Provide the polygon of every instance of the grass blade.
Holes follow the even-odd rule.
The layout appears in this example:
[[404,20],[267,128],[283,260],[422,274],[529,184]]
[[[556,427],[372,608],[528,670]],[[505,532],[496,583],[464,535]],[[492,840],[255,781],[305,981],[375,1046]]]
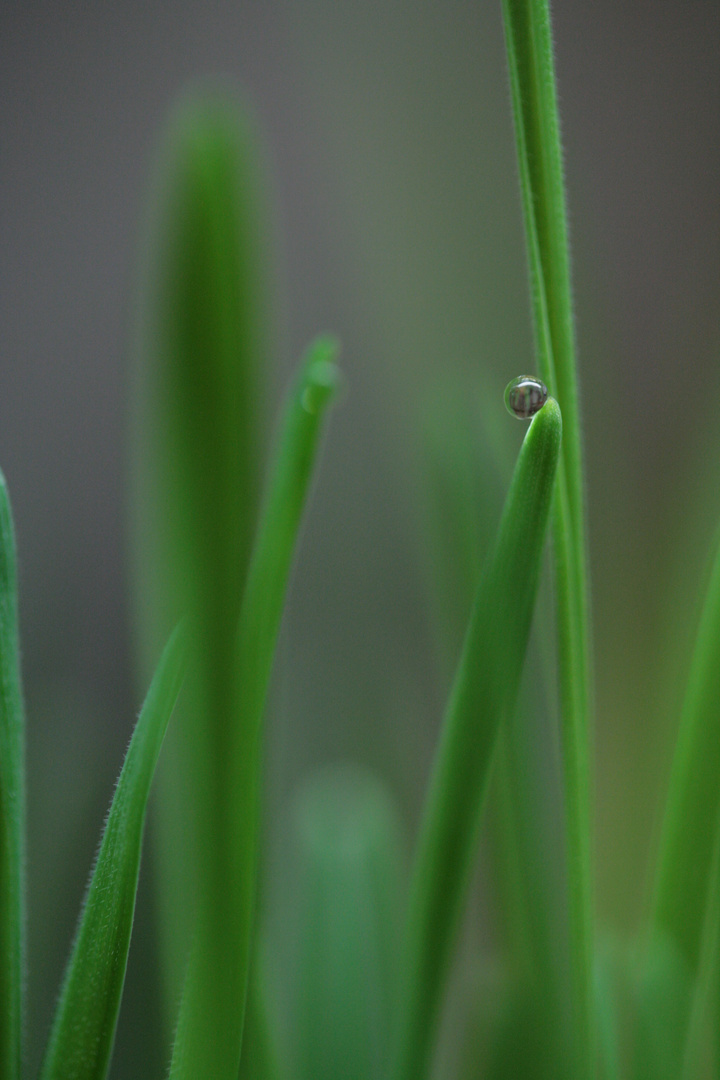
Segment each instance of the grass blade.
[[256,938],[248,986],[245,1024],[238,1080],[283,1080],[286,1074],[277,1040],[277,1022],[268,997],[263,948]]
[[25,948],[24,874],[25,836],[24,746],[24,714],[21,686],[19,655],[16,554],[12,514],[4,477],[0,472],[0,959],[0,1075],[8,1080],[19,1080],[21,1074],[24,964]]
[[403,987],[400,1037],[395,1080],[422,1080],[428,1074],[444,985],[473,860],[497,734],[516,698],[537,588],[540,562],[561,444],[561,413],[555,401],[550,399],[533,420],[521,448],[494,547],[479,584],[463,650],[443,724],[442,735],[419,837],[410,900]]
[[682,1080],[692,1080],[703,1075],[702,1063],[704,1056],[710,1055],[714,1063],[714,1070],[706,1069],[707,1075],[716,1075],[720,1062],[720,1001],[718,997],[720,969],[720,821],[719,817],[709,883],[699,967],[693,992],[684,1051]]
[[698,969],[712,859],[720,817],[720,635],[720,546],[716,555],[699,629],[682,713],[661,841],[659,868],[654,905],[653,928],[667,934],[681,951],[694,977]]
[[142,660],[154,655],[177,618],[191,610],[198,629],[196,655],[159,772],[156,838],[161,947],[168,1031],[174,1026],[193,922],[198,865],[196,850],[211,841],[199,833],[193,807],[204,797],[196,766],[198,743],[193,727],[196,718],[215,727],[218,741],[230,713],[234,662],[233,644],[257,515],[261,470],[261,409],[259,386],[268,358],[265,291],[266,265],[261,191],[265,190],[257,138],[247,117],[221,92],[205,91],[189,93],[178,109],[160,163],[145,271],[145,293],[151,298],[144,310],[138,374],[141,406],[135,433],[135,504],[136,592]]
[[60,997],[41,1073],[41,1080],[102,1080],[107,1076],[124,981],[134,912],[148,796],[163,738],[182,683],[186,652],[185,631],[181,624],[174,632],[163,654],[135,728],[119,778],[85,901]]
[[553,533],[557,571],[557,630],[570,895],[570,929],[577,1060],[569,1069],[574,1078],[589,1077],[594,1073],[595,1045],[593,994],[594,918],[593,914],[589,747],[589,655],[588,594],[583,496],[583,473],[565,199],[550,20],[547,0],[503,0],[504,18],[520,178],[528,250],[538,362],[541,376],[563,409],[564,433],[558,497],[553,514]]
[[299,886],[292,900],[297,915],[298,955],[297,981],[293,998],[297,1049],[295,1068],[299,1080],[386,1080],[391,1019],[396,998],[397,958],[401,876],[400,827],[393,803],[377,778],[356,767],[343,765],[323,768],[307,782],[296,805],[295,822],[300,865]]
[[183,996],[170,1073],[173,1080],[194,1080],[202,1075],[218,1080],[236,1080],[240,1058],[256,891],[259,782],[261,759],[261,728],[276,639],[280,623],[294,550],[322,433],[324,415],[338,385],[338,373],[333,361],[338,348],[331,339],[319,339],[310,349],[285,409],[278,447],[250,566],[234,644],[233,713],[212,755],[204,751],[199,758],[213,767],[205,778],[201,834],[209,839],[199,856],[203,889],[199,899],[198,926]]
[[696,1030],[705,1007],[703,1001],[711,982],[717,944],[717,926],[720,922],[720,888],[717,883],[720,842],[720,635],[720,551],[718,547],[701,618],[681,718],[661,838],[659,865],[653,906],[651,950],[664,941],[679,953],[691,984],[697,984],[694,1005],[692,996],[685,997],[678,1024],[687,1027],[688,1055],[699,1039]]

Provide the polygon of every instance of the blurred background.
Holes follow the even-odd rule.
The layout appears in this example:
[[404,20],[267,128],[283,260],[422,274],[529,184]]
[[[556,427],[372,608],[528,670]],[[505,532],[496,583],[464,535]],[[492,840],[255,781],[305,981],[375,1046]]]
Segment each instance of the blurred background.
[[[31,1063],[38,1061],[95,845],[143,691],[133,677],[127,516],[133,306],[149,183],[163,129],[178,93],[196,78],[219,75],[251,104],[262,128],[273,189],[276,362],[266,376],[272,410],[306,342],[321,329],[340,336],[349,394],[334,414],[294,579],[278,657],[269,740],[269,829],[281,839],[288,801],[300,778],[317,763],[348,758],[370,765],[392,785],[412,836],[447,687],[447,671],[436,660],[422,512],[421,433],[428,414],[458,400],[507,447],[506,473],[522,434],[501,403],[506,381],[534,369],[523,241],[499,0],[335,3],[326,0],[251,0],[245,3],[54,5],[6,0],[0,9],[0,460],[13,496],[19,547],[23,660],[28,714]],[[593,4],[555,3],[554,22],[570,213],[586,454],[595,636],[598,904],[603,924],[623,936],[637,926],[685,671],[720,507],[720,292],[719,9],[714,0],[645,4],[600,0]],[[144,873],[113,1076],[160,1076],[158,988],[153,970],[152,893]]]

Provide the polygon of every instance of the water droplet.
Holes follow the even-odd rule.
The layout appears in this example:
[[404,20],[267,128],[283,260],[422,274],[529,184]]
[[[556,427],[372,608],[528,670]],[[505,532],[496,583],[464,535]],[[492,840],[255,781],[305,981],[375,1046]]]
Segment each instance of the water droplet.
[[520,419],[528,419],[535,415],[544,405],[548,397],[548,390],[541,381],[531,376],[521,376],[512,380],[506,388],[504,398],[507,409],[511,414]]

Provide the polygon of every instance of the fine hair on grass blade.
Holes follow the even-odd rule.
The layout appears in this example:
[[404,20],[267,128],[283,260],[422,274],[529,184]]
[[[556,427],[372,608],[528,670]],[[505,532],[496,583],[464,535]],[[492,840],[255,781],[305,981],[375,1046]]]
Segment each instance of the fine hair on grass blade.
[[578,403],[574,329],[562,159],[548,0],[502,0],[528,258],[539,374],[563,410],[564,436],[552,530],[556,562],[556,620],[569,891],[569,919],[575,1060],[568,1065],[574,1080],[592,1076],[595,1068],[595,1023],[593,1001],[594,915],[592,870],[589,743],[590,679],[587,561],[584,517],[582,449]]
[[182,623],[174,631],[164,651],[136,725],[117,785],[89,885],[60,996],[41,1072],[41,1080],[104,1080],[108,1071],[123,988],[134,913],[147,801],[164,735],[181,686],[185,668],[187,630]]
[[233,713],[223,734],[222,757],[218,759],[213,791],[215,832],[201,856],[202,890],[199,897],[198,920],[183,993],[170,1071],[173,1080],[192,1080],[206,1076],[218,1080],[236,1080],[240,1058],[248,973],[252,949],[256,881],[262,721],[274,653],[295,546],[319,448],[325,414],[338,386],[339,374],[334,362],[338,346],[332,338],[320,338],[310,347],[282,416],[278,445],[268,484],[234,641]]
[[496,538],[478,587],[459,665],[443,722],[438,751],[420,830],[411,887],[402,977],[400,1026],[394,1080],[424,1080],[431,1068],[434,1043],[449,964],[476,851],[482,811],[499,727],[513,707],[518,689],[538,583],[539,570],[561,446],[562,421],[558,404],[550,398],[532,421],[521,448]]
[[20,673],[18,627],[17,574],[14,529],[10,504],[4,476],[0,472],[0,1075],[7,1080],[19,1080],[21,1073],[24,960],[25,946],[24,879],[25,819],[24,764],[24,715]]

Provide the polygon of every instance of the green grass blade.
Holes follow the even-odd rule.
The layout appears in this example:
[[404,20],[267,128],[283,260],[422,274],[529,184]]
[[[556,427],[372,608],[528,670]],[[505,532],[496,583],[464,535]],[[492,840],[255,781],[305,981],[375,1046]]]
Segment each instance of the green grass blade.
[[390,1031],[396,992],[401,873],[400,825],[393,803],[377,778],[354,766],[324,767],[307,782],[296,805],[294,822],[299,858],[299,883],[293,896],[298,944],[297,972],[293,1000],[296,1041],[295,1072],[298,1080],[383,1080],[387,1077]]
[[257,517],[262,464],[260,447],[263,410],[258,388],[268,365],[264,189],[258,141],[249,118],[220,92],[198,91],[186,96],[176,114],[159,165],[146,259],[138,379],[140,406],[135,428],[135,559],[138,626],[145,668],[178,617],[191,610],[198,628],[196,657],[159,771],[156,842],[160,936],[168,1030],[174,1026],[193,921],[198,864],[195,848],[211,841],[198,833],[193,806],[202,798],[194,723],[214,725],[218,741],[230,715],[234,666],[233,642]]
[[133,919],[148,796],[166,728],[180,690],[185,667],[186,633],[180,624],[168,642],[139,717],[123,764],[85,901],[63,985],[41,1073],[41,1080],[104,1080],[108,1071],[123,987]]
[[703,1075],[702,1062],[707,1055],[712,1055],[715,1065],[714,1073],[706,1070],[708,1075],[716,1075],[720,1064],[720,1001],[717,996],[720,971],[720,819],[719,815],[716,833],[714,853],[711,866],[704,929],[701,943],[699,968],[693,992],[684,1051],[682,1080],[692,1080]]
[[24,747],[24,715],[21,686],[19,653],[16,551],[12,514],[4,477],[0,472],[0,1075],[8,1080],[19,1080],[21,1074],[24,964],[25,947],[24,875],[25,832]]
[[528,247],[534,317],[540,372],[549,389],[562,405],[564,430],[562,455],[566,469],[573,529],[582,540],[583,487],[572,298],[561,145],[548,0],[502,0],[522,196]]
[[558,499],[554,510],[553,533],[557,564],[557,631],[570,892],[570,926],[577,1060],[570,1069],[577,1078],[593,1075],[595,1050],[593,987],[594,924],[592,878],[589,743],[589,636],[582,456],[565,199],[550,20],[547,0],[503,0],[504,18],[521,187],[529,260],[534,321],[540,374],[563,408],[564,432]]
[[[534,730],[535,717],[543,715],[545,701],[556,684],[553,645],[542,635],[551,622],[549,590],[538,595],[535,621],[541,648],[529,653],[528,660],[534,666],[527,672],[512,722],[501,728],[493,785],[489,797],[489,872],[494,897],[496,944],[503,947],[517,978],[533,984],[534,998],[527,985],[525,1011],[529,1015],[531,998],[536,1006],[535,1026],[543,1033],[548,1067],[557,1079],[558,1048],[564,1040],[560,1020],[567,1021],[566,1011],[560,1009],[559,996],[566,988],[561,972],[567,967],[565,957],[558,958],[559,931],[552,925],[551,910],[565,886],[563,873],[548,871],[557,861],[549,857],[546,817],[550,762],[555,762],[552,752],[538,755],[540,731]],[[455,663],[482,565],[477,555],[487,552],[502,504],[499,462],[507,459],[508,425],[496,428],[486,402],[482,430],[478,430],[476,401],[465,395],[450,394],[448,387],[435,387],[422,423],[423,483],[426,507],[424,535],[429,538],[432,557],[427,558],[442,659]],[[528,1059],[523,1074],[538,1076],[541,1068],[537,1043],[525,1038]]]
[[283,1080],[285,1075],[276,1032],[276,1019],[269,1000],[263,961],[263,950],[256,939],[248,986],[245,1025],[243,1036],[242,1051],[238,1080]]
[[561,444],[562,417],[555,401],[551,398],[534,418],[521,448],[494,547],[480,581],[457,674],[444,719],[442,735],[419,838],[411,891],[401,1005],[402,1011],[395,1080],[423,1080],[429,1071],[445,981],[472,865],[497,734],[516,698],[537,588],[540,562]]
[[261,761],[261,728],[275,645],[284,604],[290,568],[322,432],[324,415],[338,385],[338,373],[333,361],[338,348],[331,339],[320,339],[311,347],[284,412],[275,462],[271,473],[234,642],[234,713],[214,748],[215,758],[203,753],[200,760],[211,760],[212,772],[206,777],[201,832],[208,842],[200,853],[201,890],[197,933],[187,975],[171,1066],[172,1080],[195,1080],[203,1075],[218,1080],[236,1080],[240,1058],[248,972],[251,955],[257,868],[259,777]]
[[664,943],[677,951],[694,991],[681,999],[677,1021],[689,1061],[697,1054],[706,1003],[717,968],[718,925],[720,921],[720,887],[717,882],[720,839],[720,632],[720,551],[718,547],[701,618],[682,712],[662,832],[658,870],[652,915],[651,952]]
[[681,951],[693,977],[698,971],[713,852],[715,848],[720,809],[720,546],[717,552],[701,619],[682,712],[661,840],[659,867],[654,904],[653,922],[655,930],[666,933]]

